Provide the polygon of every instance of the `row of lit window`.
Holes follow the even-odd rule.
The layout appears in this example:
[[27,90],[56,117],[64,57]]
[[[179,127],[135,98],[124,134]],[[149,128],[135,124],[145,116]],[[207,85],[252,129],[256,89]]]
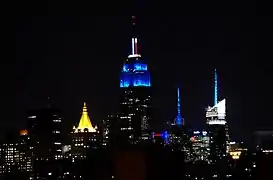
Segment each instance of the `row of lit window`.
[[14,144],[1,144],[4,146],[18,146],[20,144],[16,143]]
[[64,157],[61,155],[55,155],[55,159],[60,159]]
[[121,130],[133,130],[133,128],[131,127],[127,127],[129,128],[121,128]]
[[53,122],[61,122],[61,119],[54,119]]

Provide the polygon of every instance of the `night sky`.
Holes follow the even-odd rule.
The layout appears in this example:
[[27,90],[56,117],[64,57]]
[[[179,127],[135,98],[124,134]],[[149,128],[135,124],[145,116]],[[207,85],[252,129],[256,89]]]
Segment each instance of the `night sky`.
[[[174,120],[176,113],[176,88],[179,83],[181,88],[182,114],[188,127],[204,128],[204,109],[209,105],[213,105],[213,69],[217,68],[219,75],[219,93],[220,99],[227,97],[228,121],[232,138],[241,139],[249,139],[254,129],[273,129],[273,114],[271,101],[273,100],[272,75],[272,16],[268,16],[270,7],[263,3],[251,2],[247,4],[209,4],[205,2],[195,4],[185,3],[177,8],[173,5],[163,4],[146,4],[140,1],[137,6],[120,7],[116,13],[108,12],[102,6],[94,7],[84,3],[58,4],[54,3],[40,4],[22,3],[16,8],[12,18],[11,41],[13,45],[6,51],[16,55],[16,62],[12,61],[1,64],[1,80],[4,85],[1,89],[1,130],[11,130],[17,128],[24,127],[26,123],[26,110],[43,108],[47,106],[47,96],[51,97],[52,106],[60,108],[64,116],[65,129],[70,129],[74,123],[79,121],[83,101],[87,101],[90,118],[95,122],[118,110],[119,96],[119,77],[123,61],[131,51],[131,38],[132,34],[131,17],[134,12],[137,16],[137,29],[141,45],[141,52],[144,58],[148,63],[152,77],[154,112],[154,128],[160,128],[163,120]],[[93,13],[101,9],[100,15]],[[172,14],[166,12],[172,9]]]

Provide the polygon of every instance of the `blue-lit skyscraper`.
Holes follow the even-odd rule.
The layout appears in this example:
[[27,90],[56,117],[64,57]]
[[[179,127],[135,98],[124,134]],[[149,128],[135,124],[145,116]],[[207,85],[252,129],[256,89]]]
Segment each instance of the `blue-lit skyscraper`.
[[150,78],[150,74],[148,70],[148,66],[146,62],[142,59],[141,55],[138,53],[137,49],[138,43],[138,39],[136,38],[132,38],[132,54],[128,56],[123,65],[123,67],[121,72],[120,83],[120,87],[122,88],[135,87],[150,87],[151,85]]
[[[128,138],[132,140],[139,140],[140,137],[146,137],[148,134],[149,124],[151,117],[151,98],[150,94],[151,81],[147,63],[142,57],[138,49],[138,39],[135,35],[131,40],[132,46],[132,52],[127,58],[123,64],[121,72],[120,81],[120,87],[122,91],[122,95],[120,115],[121,125],[121,131],[127,133]],[[135,28],[135,16],[133,16],[133,28]]]

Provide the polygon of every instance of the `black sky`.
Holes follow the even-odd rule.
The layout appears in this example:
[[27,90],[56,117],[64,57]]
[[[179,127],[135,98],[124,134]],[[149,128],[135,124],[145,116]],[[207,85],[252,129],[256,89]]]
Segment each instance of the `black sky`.
[[[2,83],[7,86],[1,88],[2,102],[1,129],[7,130],[24,126],[26,122],[25,113],[27,109],[34,109],[46,107],[47,96],[51,96],[53,106],[61,108],[65,118],[66,128],[70,128],[80,117],[80,112],[83,101],[87,101],[91,119],[97,122],[108,114],[117,110],[119,97],[119,74],[123,62],[130,51],[130,39],[132,34],[130,20],[133,8],[138,16],[137,26],[141,42],[142,53],[148,63],[152,74],[153,96],[155,110],[156,124],[160,124],[164,120],[171,120],[175,117],[176,95],[177,84],[181,85],[182,103],[182,113],[186,120],[187,126],[200,128],[204,126],[204,108],[213,103],[213,93],[212,74],[213,68],[218,68],[220,84],[219,93],[221,98],[227,97],[228,115],[228,122],[230,126],[232,137],[237,138],[247,139],[254,129],[273,128],[272,93],[272,16],[269,16],[269,7],[264,3],[251,2],[236,4],[231,4],[185,3],[178,9],[175,5],[161,4],[149,4],[139,1],[136,9],[131,6],[121,8],[115,13],[111,11],[107,11],[101,6],[95,8],[83,3],[75,3],[21,4],[16,8],[12,19],[11,42],[15,44],[6,50],[16,55],[16,62],[1,64]],[[14,96],[16,103],[16,108],[14,109]]]

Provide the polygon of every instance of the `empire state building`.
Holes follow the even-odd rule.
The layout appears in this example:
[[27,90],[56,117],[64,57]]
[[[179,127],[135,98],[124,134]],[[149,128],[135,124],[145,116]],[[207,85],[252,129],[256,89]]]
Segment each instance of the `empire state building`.
[[[147,63],[143,58],[139,52],[139,48],[138,43],[139,39],[134,36],[132,39],[132,51],[131,53],[124,62],[121,72],[120,81],[120,87],[122,91],[122,98],[120,104],[120,127],[121,132],[125,133],[128,139],[134,142],[144,138],[147,138],[149,133],[149,125],[151,118],[151,97],[150,93],[151,81]],[[133,16],[133,26],[135,29],[135,16]]]

